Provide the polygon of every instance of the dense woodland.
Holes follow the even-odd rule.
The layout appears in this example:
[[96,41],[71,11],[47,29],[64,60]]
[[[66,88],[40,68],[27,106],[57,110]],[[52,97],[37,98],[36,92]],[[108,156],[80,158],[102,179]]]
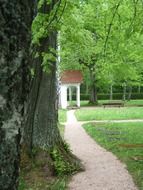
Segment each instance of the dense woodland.
[[[131,89],[135,86],[141,86],[142,82],[143,60],[143,2],[140,0],[121,0],[117,1],[111,0],[85,0],[81,1],[61,0],[42,0],[36,1],[28,0],[22,1],[18,0],[1,0],[0,3],[0,71],[0,190],[14,190],[18,189],[19,179],[19,168],[26,170],[25,164],[35,161],[40,155],[44,155],[45,165],[48,169],[48,176],[50,170],[50,175],[63,175],[77,171],[81,168],[79,161],[69,150],[66,143],[61,138],[58,127],[58,117],[57,70],[76,69],[83,71],[84,77],[84,84],[90,95],[89,101],[93,103],[97,103],[97,95],[100,89],[110,89],[111,95],[114,84],[125,88],[127,87]],[[60,56],[60,64],[58,61],[58,56]],[[59,162],[63,164],[59,168]]]

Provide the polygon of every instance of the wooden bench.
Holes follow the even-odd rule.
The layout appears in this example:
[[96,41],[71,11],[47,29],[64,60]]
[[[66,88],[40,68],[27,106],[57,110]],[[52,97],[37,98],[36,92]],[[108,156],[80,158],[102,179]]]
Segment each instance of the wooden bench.
[[122,102],[107,102],[109,103],[104,103],[102,104],[104,108],[107,107],[123,107],[124,105],[124,103]]

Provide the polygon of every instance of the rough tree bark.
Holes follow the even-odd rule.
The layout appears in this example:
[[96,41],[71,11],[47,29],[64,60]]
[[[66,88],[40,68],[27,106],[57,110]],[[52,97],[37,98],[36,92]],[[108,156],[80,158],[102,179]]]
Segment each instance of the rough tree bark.
[[22,1],[18,0],[1,0],[0,3],[0,66],[0,190],[16,190],[18,186],[19,167],[20,155],[20,130],[24,107],[24,103],[27,92],[27,85],[26,81],[28,80],[27,75],[27,63],[29,40],[29,34],[32,18],[32,9],[33,3],[29,0]]
[[[44,36],[40,38],[40,43],[34,45],[34,48],[39,55],[37,58],[33,58],[34,74],[35,72],[33,79],[31,87],[31,91],[28,100],[29,98],[27,113],[25,119],[24,135],[23,144],[25,150],[32,156],[32,151],[35,147],[40,152],[46,150],[48,159],[50,155],[52,161],[52,157],[49,153],[56,147],[62,156],[62,158],[66,160],[69,164],[75,164],[77,167],[77,159],[71,154],[65,150],[65,145],[60,135],[58,127],[58,119],[57,96],[57,78],[56,74],[57,70],[56,59],[54,60],[49,58],[46,64],[47,70],[43,69],[43,54],[52,53],[56,57],[55,53],[54,53],[57,48],[57,31],[53,29],[49,31],[48,36]],[[43,14],[50,14],[54,7],[56,3],[62,3],[58,0],[54,0],[47,4],[46,1],[38,11]],[[51,53],[51,49],[55,51]],[[46,161],[49,162],[49,160]]]
[[[61,139],[57,125],[58,118],[58,114],[57,112],[58,110],[56,106],[57,92],[56,66],[56,61],[49,65],[48,72],[43,71],[42,65],[42,58],[40,57],[36,59],[35,59],[34,63],[35,69],[35,75],[33,79],[31,91],[29,98],[29,102],[27,115],[25,127],[24,143],[25,143],[31,153],[32,148],[35,147],[39,147],[44,148],[42,147],[50,148],[54,146],[55,144],[59,144],[61,141]],[[52,47],[52,48],[56,49],[56,36],[57,36],[56,32],[52,32],[47,39],[42,40],[40,50],[42,52],[46,52],[50,50],[48,49]]]

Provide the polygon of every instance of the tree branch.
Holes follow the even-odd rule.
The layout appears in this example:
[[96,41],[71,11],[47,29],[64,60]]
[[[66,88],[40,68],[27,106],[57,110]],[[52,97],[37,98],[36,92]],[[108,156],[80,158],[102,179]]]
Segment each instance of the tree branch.
[[115,17],[117,13],[117,12],[122,0],[120,0],[117,5],[116,4],[115,10],[112,17],[111,21],[108,28],[107,34],[104,45],[104,52],[103,50],[104,54],[104,56],[106,51],[107,45],[107,44],[110,34],[113,23]]

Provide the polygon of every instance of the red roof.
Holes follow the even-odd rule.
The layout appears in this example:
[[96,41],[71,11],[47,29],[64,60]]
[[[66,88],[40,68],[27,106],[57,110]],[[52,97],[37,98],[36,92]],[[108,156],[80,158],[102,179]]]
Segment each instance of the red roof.
[[70,83],[81,83],[83,80],[83,76],[81,72],[82,71],[76,70],[67,70],[63,72],[61,76],[61,83],[67,83],[65,84]]

